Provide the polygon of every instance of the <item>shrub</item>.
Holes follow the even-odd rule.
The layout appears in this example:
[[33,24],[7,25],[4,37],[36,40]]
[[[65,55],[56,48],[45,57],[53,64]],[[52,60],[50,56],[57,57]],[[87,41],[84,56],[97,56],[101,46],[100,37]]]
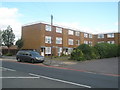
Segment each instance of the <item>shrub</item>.
[[12,56],[14,54],[10,53],[7,53],[6,56]]
[[97,44],[93,47],[95,48],[97,52],[101,59],[102,58],[107,58],[114,57],[118,56],[118,52],[117,49],[118,51],[118,46],[115,44],[104,43],[101,43]]
[[96,58],[96,56],[95,49],[93,47],[86,44],[82,44],[76,48],[79,49],[83,52],[84,56],[85,59],[90,60]]
[[77,49],[73,50],[73,52],[71,54],[71,59],[79,61],[85,60],[84,56],[81,50]]
[[118,51],[117,49],[118,55],[119,57],[120,55],[120,45],[118,45]]

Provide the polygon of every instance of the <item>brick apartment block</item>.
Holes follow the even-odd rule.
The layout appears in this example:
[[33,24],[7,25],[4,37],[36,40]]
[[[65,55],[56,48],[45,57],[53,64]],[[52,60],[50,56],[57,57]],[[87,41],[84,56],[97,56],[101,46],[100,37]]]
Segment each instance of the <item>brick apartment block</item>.
[[40,54],[44,56],[47,55],[51,55],[51,51],[54,56],[60,56],[62,54],[70,54],[72,50],[81,44],[88,44],[92,46],[93,46],[97,43],[105,42],[113,44],[116,43],[116,44],[120,44],[120,33],[114,33],[98,34],[92,34],[75,30],[70,29],[63,27],[53,25],[51,30],[51,26],[52,25],[41,22],[36,23],[29,24],[22,26],[22,38],[24,42],[24,45],[22,49],[35,50],[39,52],[40,52]]

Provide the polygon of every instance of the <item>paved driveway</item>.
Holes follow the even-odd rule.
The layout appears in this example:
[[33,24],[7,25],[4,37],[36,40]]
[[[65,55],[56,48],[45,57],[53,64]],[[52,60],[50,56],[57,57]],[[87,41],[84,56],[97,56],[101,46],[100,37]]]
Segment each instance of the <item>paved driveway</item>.
[[111,58],[103,59],[93,60],[81,62],[79,62],[76,64],[64,66],[64,67],[77,69],[80,70],[84,70],[97,73],[112,74],[118,74],[118,61],[120,58],[116,57],[118,58]]

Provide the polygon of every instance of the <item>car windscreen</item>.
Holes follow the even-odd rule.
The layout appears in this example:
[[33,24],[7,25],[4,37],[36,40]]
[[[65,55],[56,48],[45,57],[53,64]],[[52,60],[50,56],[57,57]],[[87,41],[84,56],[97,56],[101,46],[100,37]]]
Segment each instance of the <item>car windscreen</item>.
[[40,54],[37,52],[31,52],[31,55],[34,56],[39,56],[40,58]]

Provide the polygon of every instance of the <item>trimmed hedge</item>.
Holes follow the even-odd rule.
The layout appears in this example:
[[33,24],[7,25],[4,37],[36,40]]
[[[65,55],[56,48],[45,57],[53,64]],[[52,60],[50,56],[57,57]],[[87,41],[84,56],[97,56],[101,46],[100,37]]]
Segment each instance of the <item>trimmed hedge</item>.
[[113,44],[103,43],[98,43],[100,44],[97,44],[93,47],[94,46],[90,46],[86,44],[82,44],[79,46],[74,50],[73,51],[71,54],[71,59],[80,61],[87,60],[96,59],[103,58],[107,58],[120,56],[120,45]]

